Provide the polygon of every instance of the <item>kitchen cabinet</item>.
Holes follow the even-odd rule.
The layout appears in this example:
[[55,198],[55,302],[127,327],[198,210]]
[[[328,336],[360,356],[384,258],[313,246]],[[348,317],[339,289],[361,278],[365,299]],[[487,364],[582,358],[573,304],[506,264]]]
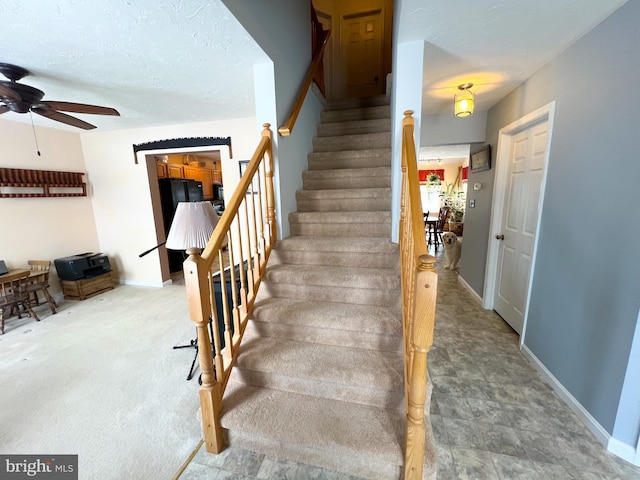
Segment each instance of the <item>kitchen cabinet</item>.
[[156,170],[158,178],[166,178],[168,177],[168,173],[167,164],[160,162],[156,162]]
[[213,171],[209,169],[201,168],[198,173],[198,177],[197,180],[201,181],[203,186],[203,198],[209,200],[213,199]]
[[199,180],[199,173],[201,169],[201,168],[193,166],[186,165],[182,167],[183,174],[183,178],[188,179]]
[[168,171],[168,177],[171,178],[183,178],[183,165],[169,164],[167,165]]

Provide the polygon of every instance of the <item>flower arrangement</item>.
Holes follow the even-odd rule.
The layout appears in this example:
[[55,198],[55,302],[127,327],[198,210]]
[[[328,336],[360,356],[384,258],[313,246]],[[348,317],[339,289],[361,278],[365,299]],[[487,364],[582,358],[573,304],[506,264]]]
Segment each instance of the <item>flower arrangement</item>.
[[443,206],[450,207],[450,213],[449,222],[462,222],[465,210],[466,198],[465,192],[461,189],[456,189],[452,183],[449,183],[440,195]]

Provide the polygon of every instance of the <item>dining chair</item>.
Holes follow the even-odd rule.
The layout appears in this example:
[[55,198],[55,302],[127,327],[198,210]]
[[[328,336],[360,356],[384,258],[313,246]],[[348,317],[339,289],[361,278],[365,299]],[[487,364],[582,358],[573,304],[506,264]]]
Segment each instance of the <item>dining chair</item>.
[[0,335],[4,333],[5,321],[15,310],[19,319],[22,318],[20,308],[21,307],[28,312],[31,317],[38,321],[40,320],[31,308],[29,298],[29,294],[26,289],[30,271],[24,270],[24,273],[17,276],[13,276],[9,279],[5,281],[0,281]]
[[428,211],[425,213],[423,213],[424,222],[427,241],[427,246],[433,244],[436,227],[436,221],[429,217],[430,212]]
[[436,248],[442,241],[442,235],[444,227],[450,215],[450,207],[440,207],[439,212],[438,219],[436,223],[435,240],[435,244]]
[[29,260],[28,264],[31,272],[30,273],[26,287],[27,292],[30,300],[33,300],[35,305],[41,305],[38,293],[41,292],[49,305],[52,313],[55,314],[57,305],[55,301],[48,290],[49,286],[49,275],[51,263],[50,261],[40,260]]

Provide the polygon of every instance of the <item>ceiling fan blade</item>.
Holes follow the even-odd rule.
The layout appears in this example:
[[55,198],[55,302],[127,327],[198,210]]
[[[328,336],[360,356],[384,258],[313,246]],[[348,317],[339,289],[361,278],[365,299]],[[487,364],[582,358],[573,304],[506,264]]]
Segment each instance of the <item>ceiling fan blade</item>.
[[0,105],[0,114],[7,113],[5,112],[9,111],[9,109],[8,107],[4,105]]
[[54,110],[58,110],[68,112],[104,115],[118,116],[120,115],[118,111],[112,108],[79,103],[51,101],[42,101],[37,104],[39,105],[44,105]]
[[97,127],[80,119],[75,118],[75,117],[46,108],[37,107],[33,107],[31,110],[35,113],[53,120],[87,130],[94,129]]
[[13,101],[21,101],[21,96],[15,92],[11,89],[2,85],[0,81],[0,97],[3,97]]

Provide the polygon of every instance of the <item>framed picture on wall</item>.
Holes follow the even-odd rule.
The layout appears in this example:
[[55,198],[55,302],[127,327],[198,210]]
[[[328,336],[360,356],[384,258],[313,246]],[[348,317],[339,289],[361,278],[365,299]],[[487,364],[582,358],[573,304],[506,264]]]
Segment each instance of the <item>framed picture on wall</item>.
[[478,151],[470,155],[470,168],[471,172],[478,172],[491,169],[491,148],[489,144]]
[[[246,194],[249,195],[252,193],[254,194],[259,194],[259,176],[256,174],[253,179],[252,184]],[[240,178],[243,176],[249,164],[250,160],[242,160],[238,162],[239,166]]]

